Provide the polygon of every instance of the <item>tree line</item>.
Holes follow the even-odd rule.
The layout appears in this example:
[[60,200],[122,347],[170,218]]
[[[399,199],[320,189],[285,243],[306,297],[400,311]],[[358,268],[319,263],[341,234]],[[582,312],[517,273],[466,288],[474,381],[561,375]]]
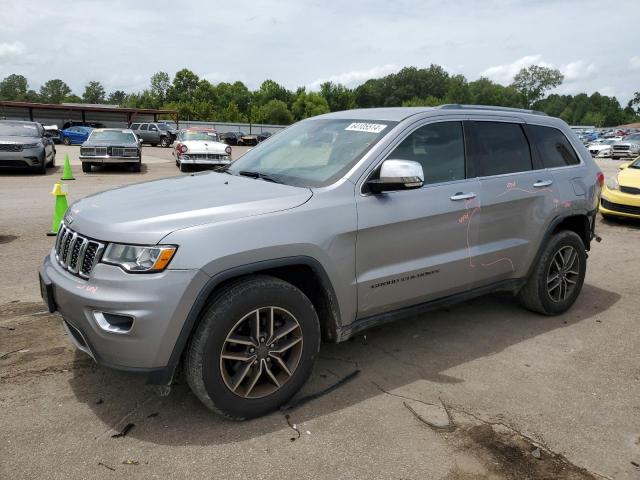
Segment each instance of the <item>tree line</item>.
[[241,81],[214,84],[186,68],[175,73],[172,80],[167,72],[158,72],[151,77],[149,86],[141,91],[128,93],[120,89],[107,93],[100,81],[89,81],[80,97],[61,79],[47,80],[38,91],[30,89],[27,78],[18,74],[12,74],[0,81],[0,100],[27,101],[49,103],[106,103],[135,108],[176,109],[182,119],[213,121],[268,123],[286,125],[298,120],[328,112],[356,108],[404,106],[435,106],[448,103],[491,105],[536,109],[561,118],[571,125],[614,126],[640,120],[640,91],[623,108],[616,98],[598,93],[570,95],[546,94],[550,90],[562,84],[563,76],[559,70],[534,65],[520,70],[510,85],[502,85],[483,77],[470,82],[462,75],[452,75],[440,66],[432,65],[427,68],[406,67],[396,73],[369,80],[353,89],[330,81],[322,83],[318,91],[309,91],[304,86],[292,91],[272,80],[265,80],[257,90],[252,91]]

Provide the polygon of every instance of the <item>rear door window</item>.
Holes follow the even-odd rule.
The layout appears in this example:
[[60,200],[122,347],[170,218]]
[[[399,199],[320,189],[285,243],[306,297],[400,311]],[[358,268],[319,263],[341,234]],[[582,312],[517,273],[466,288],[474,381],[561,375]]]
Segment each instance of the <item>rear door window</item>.
[[148,129],[148,124],[143,124],[140,126],[140,130],[145,131],[149,130]]
[[478,176],[491,176],[528,171],[532,170],[532,158],[529,144],[521,125],[517,123],[481,121],[474,121],[473,126],[473,137],[475,166]]
[[580,161],[574,149],[564,134],[559,130],[555,128],[536,125],[528,125],[527,129],[540,154],[543,168],[553,168],[579,164]]

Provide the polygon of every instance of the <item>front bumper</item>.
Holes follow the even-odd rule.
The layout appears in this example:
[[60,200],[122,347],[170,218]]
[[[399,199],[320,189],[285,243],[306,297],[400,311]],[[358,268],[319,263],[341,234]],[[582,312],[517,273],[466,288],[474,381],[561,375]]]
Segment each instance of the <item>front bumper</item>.
[[224,166],[228,165],[233,161],[230,159],[214,159],[192,158],[187,155],[183,155],[178,157],[178,161],[182,164],[191,165],[203,165],[220,166]]
[[[50,253],[44,260],[40,272],[45,297],[52,296],[48,304],[59,311],[65,322],[65,327],[75,345],[88,354],[99,364],[115,369],[149,373],[150,378],[162,383],[167,380],[167,369],[172,371],[175,366],[169,365],[169,360],[179,334],[193,304],[209,277],[199,270],[168,270],[155,274],[127,274],[118,267],[97,263],[88,280],[81,279],[64,270]],[[132,318],[132,324],[126,333],[110,328],[104,322],[104,313]]]
[[0,151],[0,167],[14,168],[15,167],[40,167],[45,160],[44,148],[31,148],[16,152],[10,152]]
[[132,157],[110,156],[79,156],[80,161],[84,162],[88,162],[94,164],[99,164],[122,163],[137,163],[141,161],[141,157]]
[[605,188],[602,193],[599,210],[603,214],[607,215],[620,216],[632,218],[640,218],[640,195],[635,195]]

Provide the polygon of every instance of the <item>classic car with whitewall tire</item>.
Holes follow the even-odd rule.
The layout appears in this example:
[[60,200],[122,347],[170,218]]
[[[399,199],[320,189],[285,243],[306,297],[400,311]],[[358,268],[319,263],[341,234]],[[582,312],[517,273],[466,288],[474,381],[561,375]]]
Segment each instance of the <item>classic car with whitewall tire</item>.
[[135,172],[141,172],[142,156],[142,146],[140,141],[130,129],[119,129],[109,128],[107,129],[94,129],[87,140],[81,145],[79,158],[82,163],[82,171],[86,173],[90,173],[93,166],[99,166],[107,164],[120,164],[128,166]]
[[0,120],[0,168],[20,168],[25,167],[40,174],[46,174],[47,167],[55,167],[56,150],[53,141],[41,124],[34,122],[6,120]]
[[525,308],[550,317],[567,311],[579,297],[587,269],[587,252],[595,235],[595,220],[604,176],[589,153],[564,121],[535,111],[483,106],[450,105],[428,108],[373,108],[329,113],[300,121],[252,149],[222,170],[156,180],[96,194],[73,204],[64,218],[57,239],[40,268],[41,296],[50,311],[60,311],[71,342],[105,366],[147,374],[147,381],[169,387],[179,367],[195,395],[211,410],[235,420],[261,416],[286,404],[310,376],[322,342],[342,342],[365,329],[411,315],[422,315],[430,309],[497,291],[512,293]]
[[219,141],[218,135],[214,129],[200,128],[183,129],[179,132],[172,152],[177,166],[181,171],[185,171],[189,166],[208,166],[213,168],[226,166],[232,162],[231,158],[232,148],[229,146]]

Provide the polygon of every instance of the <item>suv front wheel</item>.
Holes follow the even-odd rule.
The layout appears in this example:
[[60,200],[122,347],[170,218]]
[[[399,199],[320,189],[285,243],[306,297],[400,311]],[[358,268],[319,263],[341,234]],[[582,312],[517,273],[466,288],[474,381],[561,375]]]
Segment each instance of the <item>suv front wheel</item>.
[[166,148],[170,146],[172,142],[171,141],[167,136],[162,136],[160,142],[160,146]]
[[243,278],[230,284],[215,294],[204,311],[199,325],[186,352],[185,369],[187,380],[194,394],[210,409],[229,418],[238,420],[260,416],[276,409],[292,397],[303,385],[311,373],[320,346],[320,331],[318,317],[312,303],[297,287],[274,277],[262,275]]
[[579,294],[583,285],[586,272],[586,261],[587,257],[583,241],[574,231],[561,231],[551,237],[546,245],[538,262],[527,282],[518,295],[521,304],[528,309],[546,315],[555,315],[563,313],[572,306]]

